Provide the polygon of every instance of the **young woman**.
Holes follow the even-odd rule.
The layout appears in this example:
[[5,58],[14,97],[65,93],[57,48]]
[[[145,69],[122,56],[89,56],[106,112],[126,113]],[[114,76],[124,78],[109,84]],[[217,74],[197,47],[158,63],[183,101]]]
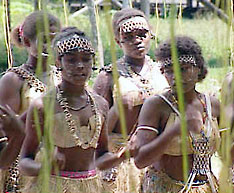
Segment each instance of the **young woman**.
[[[116,62],[119,75],[118,79],[120,87],[120,93],[124,106],[127,133],[129,136],[134,132],[140,110],[144,100],[150,96],[161,92],[168,85],[164,77],[163,77],[157,64],[153,62],[147,54],[150,47],[150,40],[152,36],[150,26],[144,13],[136,9],[131,8],[127,8],[116,12],[113,18],[113,29],[116,42],[123,51],[124,56]],[[94,90],[108,101],[110,109],[108,116],[108,129],[110,136],[110,149],[114,152],[118,151],[124,144],[124,138],[121,131],[120,122],[118,114],[116,96],[117,98],[117,93],[116,84],[113,80],[112,71],[112,66],[106,66],[99,74],[94,84]],[[106,173],[107,181],[111,181],[115,180],[116,174],[110,174]],[[125,174],[121,174],[121,177],[131,174],[126,170]],[[117,190],[117,192],[124,191],[136,191],[134,190],[128,190]],[[137,176],[139,174],[133,174],[133,176]],[[124,185],[121,181],[119,184]]]
[[170,86],[169,90],[163,94],[154,96],[146,100],[141,110],[138,121],[138,126],[135,134],[131,141],[131,152],[134,157],[136,166],[140,168],[148,167],[142,182],[141,192],[146,193],[184,192],[197,193],[217,192],[217,185],[215,177],[212,173],[210,159],[219,143],[219,133],[217,120],[219,119],[219,102],[216,98],[200,93],[195,89],[196,83],[202,81],[205,77],[207,72],[201,50],[200,46],[192,39],[186,36],[177,36],[175,39],[178,56],[179,67],[180,66],[183,89],[185,110],[186,110],[187,134],[187,151],[189,172],[188,176],[188,181],[184,183],[182,153],[181,145],[182,141],[180,134],[181,124],[180,114],[178,110],[177,93],[175,79],[175,75],[173,71],[173,63],[171,55],[171,40],[163,41],[156,50],[156,58],[161,64],[161,69]]
[[[1,171],[2,175],[1,177],[4,182],[0,184],[4,186],[2,190],[0,187],[1,192],[12,192],[18,191],[20,182],[18,167],[18,159],[16,159],[20,150],[24,135],[24,130],[17,131],[14,127],[15,122],[10,121],[15,112],[18,115],[20,120],[25,120],[27,110],[31,101],[44,93],[46,89],[47,80],[49,76],[48,73],[48,66],[47,62],[48,56],[47,44],[51,42],[56,33],[60,28],[60,23],[58,19],[51,14],[41,11],[36,11],[27,16],[22,24],[15,28],[12,32],[13,43],[18,46],[27,49],[28,53],[28,58],[26,62],[20,66],[11,68],[4,74],[0,80],[0,105],[7,108],[5,108],[5,112],[2,112],[0,121],[2,125],[3,132],[1,133],[2,139],[7,140],[8,144],[5,143],[5,145],[0,142],[4,148],[1,152],[0,165],[5,168],[14,162],[11,167],[4,171]],[[44,19],[46,16],[48,20],[48,26]],[[37,74],[35,72],[37,68],[43,70],[39,70]],[[48,28],[49,34],[47,34],[46,26]]]
[[[117,154],[108,153],[107,146],[107,132],[105,126],[105,121],[108,108],[107,102],[100,96],[92,92],[87,86],[87,81],[90,76],[94,57],[94,50],[89,39],[85,35],[85,34],[74,27],[69,27],[64,29],[54,38],[54,48],[56,52],[56,65],[61,70],[62,80],[60,84],[53,90],[42,97],[35,100],[35,102],[30,106],[26,123],[26,136],[23,144],[20,164],[20,168],[23,174],[29,176],[38,176],[43,167],[40,162],[34,161],[40,141],[45,142],[48,137],[48,129],[51,129],[52,144],[56,147],[55,157],[51,161],[52,165],[51,176],[49,184],[49,192],[64,192],[68,193],[77,192],[84,193],[102,192],[102,186],[99,180],[96,167],[102,170],[112,166],[120,162],[124,159],[124,152]],[[35,183],[30,183],[23,192],[31,192],[42,191],[42,182],[38,181]],[[48,111],[47,100],[54,105],[51,116],[52,124],[51,128],[47,128],[45,116]],[[34,115],[35,110],[39,113],[41,139],[38,138],[38,132],[36,126],[36,119]],[[57,162],[58,172],[54,169],[56,164],[52,164]]]

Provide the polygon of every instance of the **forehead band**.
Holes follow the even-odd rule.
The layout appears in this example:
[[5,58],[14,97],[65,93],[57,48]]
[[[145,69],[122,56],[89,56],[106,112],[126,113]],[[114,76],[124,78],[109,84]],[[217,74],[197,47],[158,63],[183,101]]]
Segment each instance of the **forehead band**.
[[121,23],[120,24],[120,33],[126,33],[131,32],[135,30],[145,30],[149,31],[149,27],[147,22],[146,21],[144,17],[137,16],[139,17],[128,18],[130,19],[125,20]]
[[68,39],[66,39],[62,41],[58,41],[56,45],[57,47],[58,54],[61,56],[74,50],[76,50],[80,52],[87,52],[94,55],[95,54],[94,50],[90,41],[86,39],[79,36],[79,35],[76,34],[74,35]]
[[[192,55],[181,55],[178,59],[179,63],[188,63],[194,66],[197,66],[195,59],[196,58]],[[166,58],[165,60],[161,61],[162,66],[167,67],[172,66],[173,62],[171,58]]]

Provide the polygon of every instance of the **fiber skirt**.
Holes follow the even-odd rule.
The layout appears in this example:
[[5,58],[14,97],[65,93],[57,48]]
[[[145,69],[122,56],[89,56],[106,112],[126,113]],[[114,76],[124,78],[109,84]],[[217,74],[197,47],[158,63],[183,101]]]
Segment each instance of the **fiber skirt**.
[[[180,181],[175,180],[170,177],[165,173],[161,171],[156,171],[152,168],[148,168],[142,180],[140,193],[182,193],[182,190],[184,186],[184,183]],[[212,191],[208,182],[204,182],[206,183],[197,184],[192,185],[192,187],[189,191],[189,193],[212,193]],[[216,182],[215,186],[218,193],[218,188],[217,181],[213,175],[213,177],[215,182]]]
[[105,192],[99,177],[96,173],[90,171],[84,172],[68,172],[64,171],[59,173],[62,175],[57,176],[53,175],[52,174],[48,180],[48,181],[41,177],[38,178],[32,177],[28,184],[25,187],[22,191],[24,193],[77,193],[103,193]]
[[[140,179],[144,172],[143,171],[145,170],[140,170],[135,166],[134,161],[134,160],[130,158],[130,159],[126,160],[116,167],[103,171],[102,172],[102,178],[104,186],[108,193],[138,193],[139,191],[140,183]],[[110,151],[115,153],[119,151],[122,146],[123,148],[126,144],[121,134],[116,134],[112,133],[109,137],[110,137],[109,145],[109,149]]]

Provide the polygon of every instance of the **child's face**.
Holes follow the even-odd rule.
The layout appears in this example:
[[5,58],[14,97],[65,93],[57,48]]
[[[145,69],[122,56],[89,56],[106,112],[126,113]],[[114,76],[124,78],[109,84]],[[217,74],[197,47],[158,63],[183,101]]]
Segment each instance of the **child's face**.
[[62,72],[62,78],[67,81],[73,84],[80,85],[84,85],[86,81],[90,76],[92,67],[93,59],[93,55],[87,52],[86,52],[73,51],[66,54],[61,58]]
[[[181,79],[183,87],[183,91],[185,92],[189,91],[194,88],[196,83],[198,82],[198,78],[199,68],[192,65],[188,63],[181,63],[180,65],[181,75]],[[175,74],[173,70],[173,66],[167,66],[162,69],[162,71],[168,82],[171,88],[176,91],[176,85],[175,78]]]
[[[144,25],[144,28],[140,28],[138,29],[130,26],[130,30],[126,32],[121,31],[120,34],[120,42],[119,44],[121,48],[122,48],[125,55],[135,58],[143,58],[148,53],[150,45],[150,39],[151,39],[149,26],[146,20],[142,18],[140,18],[142,25]],[[136,19],[134,19],[134,22],[136,22]]]

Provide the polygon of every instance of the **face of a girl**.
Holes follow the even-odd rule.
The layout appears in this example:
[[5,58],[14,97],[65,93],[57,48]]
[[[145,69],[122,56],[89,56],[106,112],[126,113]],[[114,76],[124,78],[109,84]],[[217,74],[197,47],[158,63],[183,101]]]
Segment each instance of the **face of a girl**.
[[[184,93],[185,93],[193,89],[194,89],[195,85],[198,81],[199,68],[192,65],[188,63],[181,63],[180,65],[181,75],[181,79],[183,87],[183,89]],[[163,67],[162,71],[170,86],[173,91],[177,91],[176,90],[175,73],[173,71],[173,67],[171,66],[166,66],[168,67]]]
[[90,76],[92,67],[93,60],[93,56],[89,53],[85,52],[73,51],[72,52],[65,54],[64,55],[61,59],[62,71],[62,78],[68,82],[75,85],[84,85],[87,80]]
[[148,26],[148,29],[134,29],[133,31],[127,32],[120,32],[120,42],[119,44],[123,51],[126,56],[129,56],[133,58],[144,58],[147,53],[148,53],[150,46],[150,38],[151,40],[149,26],[146,20],[145,19],[141,19],[141,22],[145,22],[144,26],[145,25]]
[[[48,57],[48,46],[52,44],[51,43],[59,29],[57,26],[53,25],[54,26],[50,26],[49,30],[49,34],[47,35],[46,36],[46,32],[41,32],[37,34],[37,36],[33,42],[32,40],[30,46],[31,54],[37,58],[40,53],[43,59]],[[48,40],[49,37],[49,42]]]

